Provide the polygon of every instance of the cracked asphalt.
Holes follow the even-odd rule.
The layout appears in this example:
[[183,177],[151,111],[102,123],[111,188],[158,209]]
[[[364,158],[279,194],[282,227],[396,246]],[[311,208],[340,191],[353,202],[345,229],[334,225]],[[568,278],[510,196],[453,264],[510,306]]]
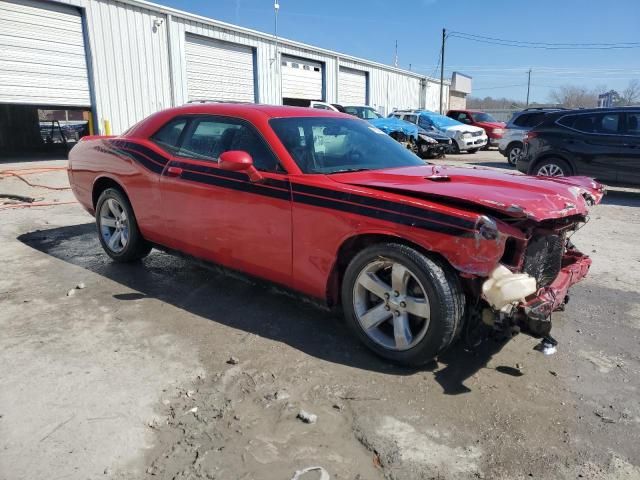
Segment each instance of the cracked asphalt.
[[[522,335],[502,344],[488,342],[472,353],[459,345],[422,370],[408,370],[392,366],[370,354],[351,337],[342,322],[309,302],[275,288],[156,251],[139,264],[113,265],[100,248],[91,217],[73,202],[71,192],[30,187],[15,178],[0,177],[0,192],[38,197],[58,205],[28,208],[0,205],[0,479],[63,478],[67,479],[130,478],[291,479],[302,468],[321,465],[333,479],[576,479],[640,479],[640,404],[638,400],[640,375],[640,192],[615,188],[593,209],[589,223],[572,237],[575,244],[595,260],[589,277],[574,289],[566,311],[554,315],[554,335],[560,342],[557,355],[544,356],[533,350],[538,341]],[[496,151],[454,156],[436,162],[509,168]],[[67,181],[63,169],[28,176],[33,183],[64,187]],[[64,165],[63,161],[0,164],[0,170]],[[308,424],[298,418],[301,409],[317,415],[317,423]],[[320,478],[315,471],[301,478]]]

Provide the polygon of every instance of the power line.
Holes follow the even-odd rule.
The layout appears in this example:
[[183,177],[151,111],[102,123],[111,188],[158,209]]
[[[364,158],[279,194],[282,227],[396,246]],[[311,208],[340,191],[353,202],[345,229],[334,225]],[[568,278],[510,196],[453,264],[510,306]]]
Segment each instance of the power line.
[[490,90],[504,88],[518,87],[525,86],[528,84],[524,83],[526,84],[518,84],[504,85],[489,87],[473,88],[474,91],[481,90]]
[[449,36],[455,38],[495,45],[523,48],[550,50],[603,50],[640,48],[640,42],[597,43],[574,43],[558,43],[536,42],[528,42],[503,39],[460,32],[450,32]]

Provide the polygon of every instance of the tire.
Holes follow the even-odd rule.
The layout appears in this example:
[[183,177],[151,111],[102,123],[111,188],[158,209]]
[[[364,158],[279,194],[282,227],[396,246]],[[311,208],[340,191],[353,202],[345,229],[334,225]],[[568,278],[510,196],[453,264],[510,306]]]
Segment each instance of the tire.
[[510,165],[515,166],[518,158],[522,152],[522,145],[518,143],[510,144],[505,152],[506,159]]
[[[363,250],[354,257],[346,269],[341,288],[343,310],[346,323],[358,338],[372,351],[384,358],[401,365],[415,367],[426,364],[452,344],[461,330],[465,305],[465,299],[458,275],[445,263],[428,257],[404,244],[386,243],[371,246]],[[395,281],[391,275],[397,273],[396,278],[403,281]],[[406,333],[396,335],[395,330]]]
[[547,158],[536,163],[532,171],[533,175],[541,176],[560,177],[572,175],[572,170],[569,164],[561,158]]
[[461,152],[458,144],[456,140],[454,138],[452,141],[451,147],[451,151],[448,153],[456,154],[460,154]]
[[469,155],[470,154],[474,154],[477,153],[479,149],[477,148],[473,149],[468,150]]
[[138,260],[146,256],[151,251],[151,245],[141,236],[133,210],[129,201],[125,194],[116,188],[108,188],[100,194],[96,207],[96,224],[101,245],[107,254],[116,262],[130,262]]

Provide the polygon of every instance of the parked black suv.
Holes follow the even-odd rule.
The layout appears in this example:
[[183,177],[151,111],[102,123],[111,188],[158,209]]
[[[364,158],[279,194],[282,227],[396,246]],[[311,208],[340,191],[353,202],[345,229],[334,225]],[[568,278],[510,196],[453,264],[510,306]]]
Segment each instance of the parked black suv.
[[630,185],[640,185],[640,107],[625,107],[619,108],[562,111],[545,115],[544,120],[525,135],[523,152],[517,162],[517,169],[523,173],[550,176],[584,175],[595,178],[607,184]]

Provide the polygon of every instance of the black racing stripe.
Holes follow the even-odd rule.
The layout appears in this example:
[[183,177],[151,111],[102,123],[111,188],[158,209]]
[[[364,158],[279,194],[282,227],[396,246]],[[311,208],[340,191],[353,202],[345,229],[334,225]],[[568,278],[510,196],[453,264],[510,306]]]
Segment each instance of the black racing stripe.
[[461,236],[468,235],[470,232],[464,229],[433,222],[427,220],[414,218],[387,211],[355,204],[346,203],[339,201],[296,193],[294,191],[293,196],[294,202],[341,211],[365,216],[390,222],[423,229],[453,236]]
[[117,147],[121,148],[125,148],[146,156],[152,160],[160,164],[165,165],[169,162],[169,157],[163,155],[139,143],[122,140],[112,140],[113,144]]
[[230,189],[286,200],[290,200],[291,196],[289,191],[269,187],[259,183],[243,182],[221,177],[204,174],[188,170],[184,170],[181,175],[182,179],[199,183],[203,183],[224,188]]
[[[259,183],[250,182],[247,173],[228,171],[213,167],[176,161],[171,161],[170,165],[183,168],[181,179],[284,200],[291,200],[290,188],[293,187],[293,201],[305,204],[364,216],[453,236],[469,235],[469,229],[474,229],[475,225],[470,221],[408,205],[345,192],[299,184],[291,184],[287,181],[267,179]],[[109,141],[114,152],[132,159],[155,173],[161,174],[169,159],[146,147],[137,143],[119,140]]]
[[164,171],[164,166],[157,163],[136,152],[131,151],[118,148],[113,148],[113,152],[119,155],[125,156],[138,163],[143,165],[146,168],[155,173],[160,174]]
[[475,230],[475,223],[471,221],[454,216],[428,210],[422,208],[387,200],[378,199],[366,196],[356,194],[300,184],[293,183],[292,188],[294,192],[310,194],[350,202],[381,209],[388,210],[402,214],[415,216],[424,219],[446,223],[453,226],[471,230]]
[[[182,168],[223,177],[234,179],[241,181],[249,181],[249,177],[246,173],[223,170],[219,168],[196,164],[187,163],[178,161],[172,161],[170,166],[176,166]],[[260,184],[289,190],[291,184],[287,181],[265,178]]]

